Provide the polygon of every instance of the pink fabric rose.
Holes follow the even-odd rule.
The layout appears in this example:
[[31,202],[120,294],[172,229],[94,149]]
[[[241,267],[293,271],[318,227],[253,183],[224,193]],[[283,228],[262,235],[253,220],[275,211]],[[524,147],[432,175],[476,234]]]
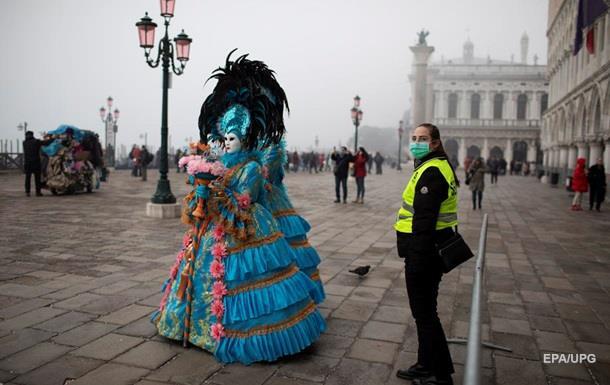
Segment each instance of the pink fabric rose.
[[217,161],[213,163],[210,168],[210,173],[216,176],[220,176],[224,174],[226,171],[225,167],[224,166],[221,162]]
[[211,263],[210,268],[210,272],[212,276],[216,279],[220,279],[224,276],[225,272],[225,270],[224,266],[220,261],[216,260],[215,260]]
[[223,337],[225,336],[225,333],[223,325],[221,323],[217,323],[211,326],[211,334],[214,339],[218,341]]
[[218,225],[214,228],[213,232],[213,236],[214,240],[218,242],[222,240],[225,234],[224,229],[222,226]]
[[224,312],[224,306],[222,300],[216,300],[212,303],[211,307],[211,311],[214,316],[218,319],[222,319]]
[[250,206],[251,202],[251,201],[250,197],[248,193],[244,193],[237,196],[238,205],[240,209],[246,209]]
[[221,281],[216,281],[213,285],[212,291],[214,299],[220,299],[227,294],[227,290],[225,284]]
[[212,255],[217,259],[223,258],[227,255],[227,251],[226,247],[224,243],[219,242],[214,244],[211,251]]
[[189,246],[192,241],[192,238],[189,233],[186,233],[183,238],[182,243],[185,248]]

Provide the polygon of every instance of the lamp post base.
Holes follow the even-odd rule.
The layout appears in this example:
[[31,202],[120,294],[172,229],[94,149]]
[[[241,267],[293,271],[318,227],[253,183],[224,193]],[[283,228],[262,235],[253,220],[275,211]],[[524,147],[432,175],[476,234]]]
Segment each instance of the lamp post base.
[[172,194],[169,180],[165,179],[159,179],[158,182],[156,191],[152,197],[150,202],[157,204],[171,204],[176,203],[176,197]]
[[149,202],[148,201],[146,209],[146,214],[148,217],[159,218],[163,219],[166,218],[176,218],[180,217],[181,213],[181,205],[178,203],[160,204]]

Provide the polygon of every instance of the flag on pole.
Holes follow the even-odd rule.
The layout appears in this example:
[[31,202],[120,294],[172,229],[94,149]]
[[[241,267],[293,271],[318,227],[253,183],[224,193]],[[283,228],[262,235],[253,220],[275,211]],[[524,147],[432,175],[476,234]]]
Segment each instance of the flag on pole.
[[595,29],[592,27],[596,20],[608,10],[608,6],[604,0],[579,0],[577,14],[575,38],[573,48],[573,55],[576,55],[582,47],[583,43],[583,35],[585,35],[585,43],[587,51],[591,54],[595,54]]

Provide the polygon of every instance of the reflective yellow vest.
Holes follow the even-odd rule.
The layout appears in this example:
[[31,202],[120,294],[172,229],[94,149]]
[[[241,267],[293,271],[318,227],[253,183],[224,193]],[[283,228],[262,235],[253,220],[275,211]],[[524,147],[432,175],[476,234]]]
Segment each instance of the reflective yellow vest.
[[403,199],[402,205],[398,212],[396,222],[394,225],[394,229],[400,232],[407,233],[413,233],[412,226],[414,212],[413,205],[415,194],[415,188],[420,177],[428,167],[437,167],[448,183],[448,198],[441,203],[439,214],[436,224],[436,230],[457,226],[458,222],[457,215],[458,206],[457,187],[453,171],[447,160],[437,158],[433,158],[425,162],[415,169],[402,195]]

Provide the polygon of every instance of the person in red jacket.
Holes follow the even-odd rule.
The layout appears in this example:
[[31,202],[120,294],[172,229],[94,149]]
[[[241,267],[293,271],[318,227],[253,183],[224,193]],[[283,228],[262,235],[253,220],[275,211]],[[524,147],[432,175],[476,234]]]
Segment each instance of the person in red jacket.
[[585,158],[578,158],[572,177],[572,188],[575,193],[572,204],[571,209],[575,211],[583,210],[581,206],[583,193],[588,192],[588,183],[585,165],[586,161]]
[[364,204],[363,200],[365,191],[364,179],[367,174],[367,164],[369,157],[368,153],[366,151],[363,147],[359,147],[358,151],[354,158],[354,175],[356,179],[357,189],[357,199],[352,203],[357,203]]

